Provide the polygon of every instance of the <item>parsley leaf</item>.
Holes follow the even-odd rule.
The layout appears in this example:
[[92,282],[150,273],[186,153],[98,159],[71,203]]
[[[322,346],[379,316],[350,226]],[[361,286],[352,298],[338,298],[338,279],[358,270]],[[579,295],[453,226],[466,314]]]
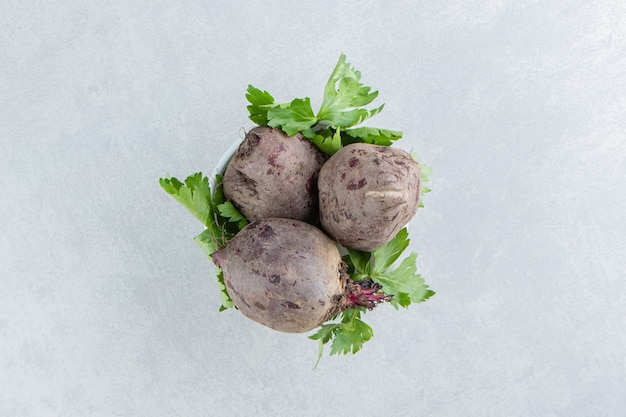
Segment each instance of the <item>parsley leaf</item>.
[[239,212],[232,202],[227,201],[216,206],[221,216],[227,218],[229,222],[237,223],[239,229],[243,229],[248,223],[247,219]]
[[[433,295],[431,290],[430,292],[421,275],[417,274],[417,269],[416,264],[417,254],[413,252],[401,262],[399,266],[395,269],[386,271],[382,273],[376,273],[371,276],[372,280],[383,286],[385,293],[390,294],[399,295],[401,298],[395,301],[403,307],[408,307],[409,304],[421,302]],[[392,305],[395,306],[393,298]]]
[[318,357],[315,366],[316,368],[319,363],[323,354],[324,346],[327,343],[332,340],[341,325],[340,323],[335,323],[331,324],[323,324],[315,334],[309,336],[310,339],[315,340],[319,340],[318,349]]
[[323,101],[320,109],[318,113],[318,119],[327,124],[343,128],[357,125],[381,111],[383,106],[373,110],[359,109],[355,109],[369,104],[378,96],[378,92],[370,92],[371,88],[360,83],[361,73],[353,68],[346,60],[345,54],[341,54],[338,62],[325,87]]
[[425,186],[426,183],[430,182],[430,175],[432,171],[432,167],[425,164],[421,164],[418,159],[416,153],[412,152],[411,155],[415,161],[419,164],[420,168],[421,176],[421,186],[420,195],[419,208],[423,208],[424,206],[422,197],[426,195],[427,193],[432,192],[430,188]]
[[361,309],[346,309],[343,313],[341,323],[337,329],[335,336],[331,344],[331,355],[338,354],[356,353],[362,348],[363,344],[373,337],[373,332],[372,328],[360,319],[361,313]]
[[346,110],[338,111],[331,115],[332,119],[325,115],[326,119],[321,119],[322,116],[318,116],[321,124],[328,123],[330,126],[342,128],[348,128],[359,124],[381,112],[384,107],[384,104],[379,107],[371,110],[361,109]]
[[333,133],[331,129],[324,129],[319,132],[312,131],[314,130],[310,128],[302,132],[303,136],[309,139],[323,152],[328,155],[332,155],[338,151],[342,146],[341,133],[339,129]]
[[210,257],[218,250],[218,248],[222,246],[219,237],[216,232],[221,230],[211,227],[205,229],[202,233],[193,238],[194,240],[207,256]]
[[[393,266],[410,244],[408,231],[405,227],[389,242],[382,247],[372,252],[365,252],[347,248],[347,254],[343,258],[347,265],[352,280],[357,282],[368,279],[381,286],[385,295],[393,295],[389,303],[396,309],[400,307],[408,308],[410,304],[424,301],[435,294],[425,283],[423,278],[417,272],[416,260],[418,254],[412,253],[401,261],[397,268]],[[319,341],[318,355],[316,367],[320,360],[326,343],[331,343],[331,355],[338,354],[356,353],[361,349],[364,343],[373,337],[373,332],[370,326],[361,320],[361,315],[365,308],[348,308],[341,313],[341,323],[327,323],[322,325],[317,332],[308,338]]]
[[[431,190],[430,188],[425,186],[424,184],[429,182],[430,180],[430,175],[432,171],[432,167],[429,166],[424,164],[420,164],[421,170],[421,175],[422,185],[420,193],[421,196],[423,196],[430,192]],[[423,207],[423,204],[421,204],[420,207]]]
[[237,309],[229,295],[226,289],[226,286],[224,280],[223,272],[221,269],[216,267],[218,271],[217,276],[218,284],[220,292],[219,292],[222,304],[219,309],[220,312],[225,310],[229,308],[233,308]]
[[289,103],[271,107],[267,112],[268,122],[268,126],[281,128],[287,135],[294,136],[299,132],[306,130],[310,128],[317,123],[317,119],[314,114],[308,97],[304,99],[294,99]]
[[389,242],[382,247],[370,253],[351,250],[348,250],[349,257],[354,268],[354,276],[360,279],[370,279],[382,286],[382,290],[385,294],[394,296],[391,301],[391,305],[395,308],[399,306],[407,307],[412,303],[420,303],[435,294],[426,284],[421,275],[417,273],[417,268],[416,264],[417,254],[412,252],[407,258],[406,256],[396,268],[392,267],[409,245],[408,231],[405,227]]
[[212,213],[211,202],[211,198],[208,178],[203,177],[201,173],[197,173],[188,177],[184,183],[175,178],[161,178],[159,182],[163,189],[186,208],[199,220],[206,226],[211,223],[209,222]]
[[371,272],[370,268],[371,264],[372,252],[366,252],[360,251],[353,249],[347,248],[350,263],[354,269],[353,273],[351,277],[354,281],[359,281],[366,278]]
[[250,120],[260,125],[279,128],[291,137],[300,132],[328,155],[332,155],[343,146],[350,143],[361,142],[389,146],[394,141],[403,137],[401,132],[385,129],[364,127],[352,128],[383,111],[384,104],[372,109],[364,108],[378,97],[378,92],[361,83],[361,73],[352,67],[346,60],[346,54],[342,54],[326,84],[321,106],[317,114],[313,111],[309,98],[297,98],[288,103],[277,104],[271,94],[251,85],[248,86],[246,97],[250,105],[247,106]]
[[375,261],[373,271],[375,273],[381,273],[388,269],[400,256],[410,243],[409,236],[407,228],[403,228],[390,242],[372,252]]
[[330,355],[341,354],[356,353],[364,346],[362,345],[373,337],[373,331],[371,327],[361,320],[361,313],[366,309],[356,309],[348,308],[341,313],[342,318],[340,323],[325,324],[321,326],[317,332],[308,337],[313,340],[319,340],[318,357],[315,367],[319,362],[323,353],[324,345],[331,341],[331,350]]
[[267,113],[268,113],[269,106],[274,104],[274,99],[267,91],[263,91],[249,84],[246,96],[247,100],[251,103],[247,108],[250,114],[249,118],[259,125],[267,125],[268,121]]
[[392,145],[392,142],[401,138],[402,138],[402,132],[384,129],[369,127],[360,127],[343,130],[342,134],[342,142],[344,146],[348,144],[357,142],[375,144],[384,146],[388,146]]

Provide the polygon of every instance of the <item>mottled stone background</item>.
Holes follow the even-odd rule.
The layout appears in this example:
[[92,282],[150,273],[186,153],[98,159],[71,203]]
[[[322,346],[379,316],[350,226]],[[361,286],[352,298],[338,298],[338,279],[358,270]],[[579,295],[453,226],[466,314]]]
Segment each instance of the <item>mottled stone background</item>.
[[[0,416],[453,416],[624,416],[626,400],[626,4],[617,1],[322,1],[318,2],[146,0],[96,2],[2,0],[0,12]],[[244,94],[249,82],[273,93],[279,101],[309,95],[318,107],[325,81],[342,51],[363,74],[363,81],[379,90],[386,109],[370,123],[403,131],[406,136],[397,146],[414,151],[433,168],[431,192],[411,226],[411,249],[419,253],[419,268],[437,294],[431,301],[398,313],[387,307],[365,315],[376,335],[357,356],[325,357],[314,372],[317,345],[302,335],[277,334],[232,311],[220,313],[213,267],[191,239],[200,231],[198,222],[158,187],[159,176],[209,172],[233,140],[249,127]]]

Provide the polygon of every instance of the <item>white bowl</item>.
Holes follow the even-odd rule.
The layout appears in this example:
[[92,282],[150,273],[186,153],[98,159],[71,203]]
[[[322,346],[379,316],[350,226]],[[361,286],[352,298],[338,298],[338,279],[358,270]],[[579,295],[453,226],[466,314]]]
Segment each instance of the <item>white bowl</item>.
[[243,141],[243,138],[240,138],[231,145],[219,159],[209,178],[209,183],[211,190],[211,194],[214,195],[217,186],[216,181],[216,175],[223,175],[224,172],[228,164],[236,152],[238,148]]

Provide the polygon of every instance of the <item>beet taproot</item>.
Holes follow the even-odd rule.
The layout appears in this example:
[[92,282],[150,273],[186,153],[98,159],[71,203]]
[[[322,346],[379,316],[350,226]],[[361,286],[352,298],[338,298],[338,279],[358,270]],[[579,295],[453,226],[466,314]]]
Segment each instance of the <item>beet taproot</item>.
[[378,304],[390,300],[392,296],[383,294],[381,286],[369,280],[353,281],[347,273],[347,266],[343,261],[336,244],[318,228],[300,220],[277,218],[269,218],[256,221],[248,225],[233,238],[226,247],[214,253],[212,259],[215,265],[222,269],[226,289],[236,307],[247,317],[275,330],[292,333],[306,332],[319,326],[347,308],[373,308]]
[[318,181],[320,216],[321,225],[328,235],[345,247],[370,252],[389,242],[414,216],[419,206],[421,179],[420,166],[408,152],[397,148],[361,143],[354,143],[344,147],[337,152],[325,163],[320,172]]
[[238,309],[249,318],[276,330],[287,332],[305,332],[317,327],[341,311],[342,298],[345,292],[347,280],[346,267],[334,242],[321,231],[308,223],[292,219],[270,218],[253,222],[238,233],[226,247],[213,255],[213,262],[222,269],[227,290]]
[[222,179],[223,189],[225,197],[232,202],[249,221],[272,217],[289,218],[314,223],[318,222],[318,198],[317,183],[319,171],[327,157],[310,141],[299,134],[293,137],[288,136],[279,129],[264,127],[255,127],[249,131],[228,165]]

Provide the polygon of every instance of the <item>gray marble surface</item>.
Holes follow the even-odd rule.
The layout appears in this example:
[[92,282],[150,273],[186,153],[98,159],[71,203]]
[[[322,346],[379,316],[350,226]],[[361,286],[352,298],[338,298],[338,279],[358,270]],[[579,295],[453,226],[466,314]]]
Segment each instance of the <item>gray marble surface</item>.
[[[306,3],[267,1],[1,1],[0,8],[0,416],[330,416],[623,416],[626,411],[626,75],[626,7],[622,1],[523,2],[490,1],[327,1]],[[303,335],[280,334],[255,324],[234,311],[218,313],[219,299],[213,267],[192,240],[200,225],[158,187],[158,178],[168,173],[180,177],[198,171],[210,172],[230,143],[249,127],[244,94],[249,82],[271,92],[281,101],[307,95],[319,106],[324,84],[341,51],[363,74],[363,81],[379,90],[386,109],[371,123],[405,132],[399,147],[417,152],[433,168],[431,193],[411,225],[411,249],[419,253],[419,269],[438,295],[428,302],[400,312],[384,307],[366,316],[376,335],[357,356],[325,357],[315,371],[316,345]]]

